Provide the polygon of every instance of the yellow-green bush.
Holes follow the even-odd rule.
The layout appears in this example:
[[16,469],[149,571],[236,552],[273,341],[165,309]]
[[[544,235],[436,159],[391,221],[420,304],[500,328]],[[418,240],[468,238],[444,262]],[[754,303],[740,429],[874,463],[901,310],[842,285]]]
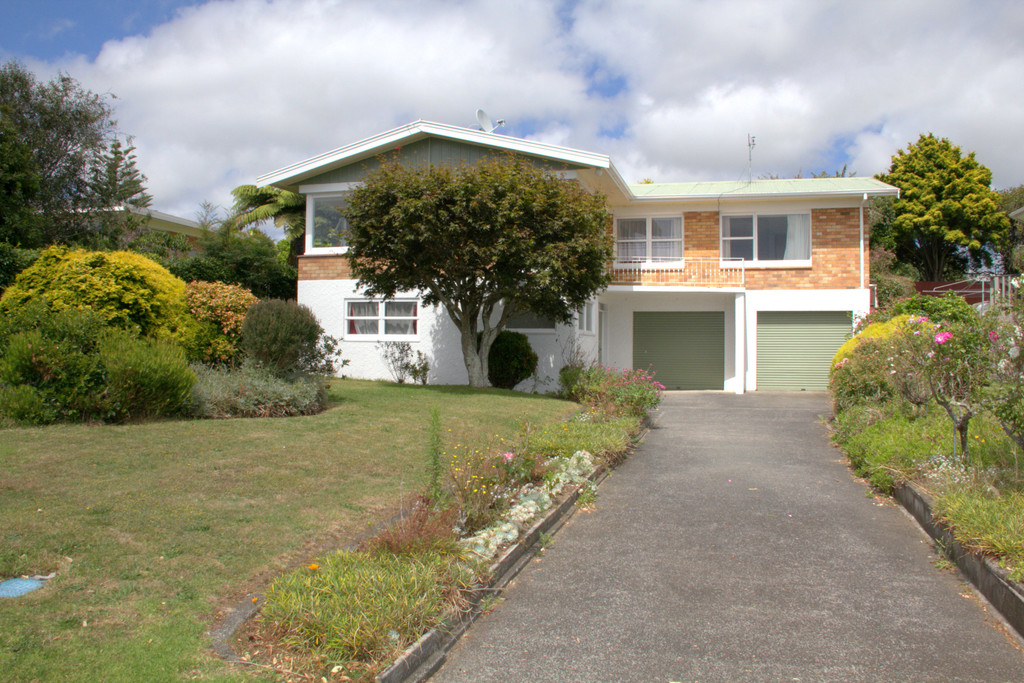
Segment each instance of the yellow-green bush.
[[91,309],[109,325],[149,336],[165,336],[178,327],[185,312],[185,283],[151,259],[132,252],[99,252],[55,246],[46,250],[33,265],[22,271],[0,299],[0,312],[8,312],[23,307],[30,301],[38,299],[45,300],[50,310],[58,312],[74,309]]
[[831,366],[833,370],[843,360],[849,358],[860,345],[868,340],[887,340],[899,332],[910,318],[910,315],[901,315],[883,322],[871,323],[853,337],[845,342],[838,350],[833,358]]

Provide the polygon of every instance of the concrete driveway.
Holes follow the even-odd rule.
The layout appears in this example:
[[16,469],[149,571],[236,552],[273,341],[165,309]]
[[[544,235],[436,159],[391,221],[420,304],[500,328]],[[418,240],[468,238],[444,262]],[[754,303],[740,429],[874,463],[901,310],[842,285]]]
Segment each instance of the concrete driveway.
[[935,566],[936,554],[911,519],[895,506],[876,501],[850,474],[839,451],[831,447],[819,417],[829,412],[826,395],[810,393],[722,394],[668,393],[657,424],[641,447],[601,485],[595,511],[576,514],[539,558],[535,559],[509,587],[501,604],[473,625],[433,681],[1024,681],[1024,659],[1018,646],[955,573]]

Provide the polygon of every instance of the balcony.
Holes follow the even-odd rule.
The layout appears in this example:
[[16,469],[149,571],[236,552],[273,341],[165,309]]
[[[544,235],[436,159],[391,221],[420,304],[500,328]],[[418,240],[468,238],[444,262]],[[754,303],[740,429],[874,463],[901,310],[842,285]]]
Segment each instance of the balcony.
[[653,262],[639,262],[635,263],[616,261],[609,263],[609,271],[612,277],[612,285],[629,286],[667,286],[709,288],[741,288],[745,286],[745,262],[741,259],[697,258],[687,258],[681,261]]

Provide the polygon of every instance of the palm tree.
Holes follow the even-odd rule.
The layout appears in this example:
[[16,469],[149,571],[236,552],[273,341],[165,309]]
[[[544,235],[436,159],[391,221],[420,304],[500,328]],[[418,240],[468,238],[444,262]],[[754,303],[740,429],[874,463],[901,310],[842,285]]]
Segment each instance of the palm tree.
[[288,262],[294,266],[304,244],[306,200],[304,195],[270,186],[241,185],[231,191],[235,201],[233,208],[234,215],[229,219],[232,227],[236,229],[242,229],[267,220],[272,220],[277,227],[283,228],[290,242]]

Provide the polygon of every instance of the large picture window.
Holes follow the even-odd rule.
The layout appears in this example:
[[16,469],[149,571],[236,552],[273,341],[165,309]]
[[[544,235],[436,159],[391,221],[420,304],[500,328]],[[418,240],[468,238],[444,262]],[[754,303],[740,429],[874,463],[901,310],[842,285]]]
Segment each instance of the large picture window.
[[341,248],[347,246],[347,220],[344,216],[343,212],[347,202],[344,196],[337,195],[333,196],[313,196],[308,199],[312,206],[308,216],[312,218],[311,229],[311,248]]
[[810,261],[811,254],[810,214],[754,215],[722,216],[721,253],[722,259],[741,260],[755,262],[769,262]]
[[404,337],[415,336],[418,331],[418,302],[413,300],[380,301],[368,300],[348,300],[346,304],[346,327],[347,335],[366,336],[399,336]]
[[621,262],[652,262],[681,260],[683,256],[683,231],[682,218],[678,216],[666,217],[616,218],[616,244],[617,260]]

